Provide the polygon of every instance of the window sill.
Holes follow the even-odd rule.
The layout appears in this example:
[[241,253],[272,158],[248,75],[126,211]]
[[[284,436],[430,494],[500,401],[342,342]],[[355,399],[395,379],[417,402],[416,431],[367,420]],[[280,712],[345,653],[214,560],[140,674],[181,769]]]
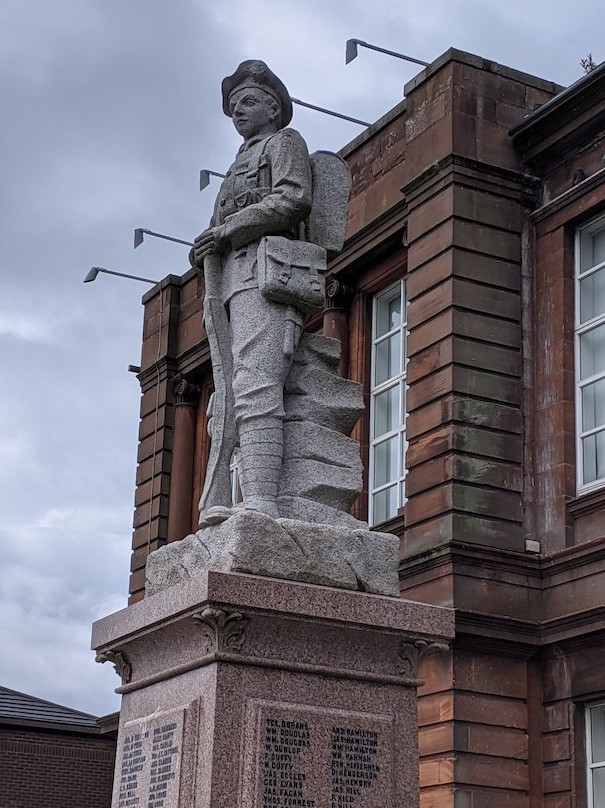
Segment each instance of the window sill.
[[388,533],[392,533],[400,536],[403,532],[405,524],[405,505],[399,509],[399,510],[397,515],[386,521],[376,524],[371,527],[372,531]]
[[567,508],[570,515],[574,518],[578,518],[601,510],[605,510],[605,485],[602,488],[586,493],[581,494],[567,502]]

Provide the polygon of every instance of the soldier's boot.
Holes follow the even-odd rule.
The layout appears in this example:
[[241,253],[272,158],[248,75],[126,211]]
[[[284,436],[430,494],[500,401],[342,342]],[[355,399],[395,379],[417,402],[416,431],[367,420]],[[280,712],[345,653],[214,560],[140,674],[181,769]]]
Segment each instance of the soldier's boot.
[[277,501],[283,454],[283,428],[281,420],[273,418],[264,418],[256,421],[244,422],[240,427],[240,462],[239,466],[240,480],[244,508],[261,512],[275,518],[279,517]]

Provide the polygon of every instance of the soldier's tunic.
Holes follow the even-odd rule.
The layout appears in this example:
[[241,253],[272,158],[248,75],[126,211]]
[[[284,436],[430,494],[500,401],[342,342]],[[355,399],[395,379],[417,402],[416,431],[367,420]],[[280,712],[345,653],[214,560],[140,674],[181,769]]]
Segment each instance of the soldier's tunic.
[[310,212],[312,199],[311,169],[306,145],[299,133],[292,129],[283,129],[267,137],[254,138],[241,147],[221,186],[215,205],[211,226],[221,226],[222,299],[229,312],[233,361],[233,386],[236,423],[283,418],[283,386],[302,327],[303,314],[294,307],[268,301],[259,293],[257,275],[257,253],[260,237],[270,234],[279,234],[299,238],[301,224]]

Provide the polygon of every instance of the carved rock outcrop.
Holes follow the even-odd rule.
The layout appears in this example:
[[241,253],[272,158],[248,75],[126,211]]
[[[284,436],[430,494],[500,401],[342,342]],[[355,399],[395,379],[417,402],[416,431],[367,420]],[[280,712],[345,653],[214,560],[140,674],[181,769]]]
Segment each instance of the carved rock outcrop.
[[362,385],[337,375],[340,347],[338,340],[315,334],[306,334],[301,338],[284,390],[284,405],[286,416],[284,426],[284,452],[278,504],[282,517],[332,524],[363,524],[346,514],[362,489],[362,467],[358,444],[348,436],[364,409]]

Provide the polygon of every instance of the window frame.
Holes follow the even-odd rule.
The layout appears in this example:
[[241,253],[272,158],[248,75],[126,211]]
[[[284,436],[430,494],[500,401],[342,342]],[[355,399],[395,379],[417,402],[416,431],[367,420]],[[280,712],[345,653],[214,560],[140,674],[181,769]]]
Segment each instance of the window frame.
[[[371,320],[371,339],[369,389],[369,421],[368,444],[369,451],[368,464],[368,521],[371,528],[383,524],[396,517],[406,501],[404,488],[407,471],[405,464],[405,456],[407,447],[406,432],[406,412],[407,342],[408,337],[407,318],[406,281],[405,277],[400,277],[393,283],[375,292],[372,297]],[[400,369],[398,373],[375,385],[376,351],[378,345],[392,338],[399,331],[401,356]],[[394,427],[375,437],[375,403],[378,395],[399,386],[398,416]],[[375,463],[375,447],[390,440],[397,438],[396,476],[381,485],[374,485]],[[401,312],[401,323],[383,334],[376,336],[378,319],[377,315],[379,299],[399,289]],[[374,517],[375,506],[374,501],[375,495],[390,488],[397,485],[397,511],[379,522]]]
[[593,778],[592,774],[595,769],[605,769],[605,757],[602,761],[592,762],[592,711],[598,709],[605,711],[605,701],[600,701],[585,705],[585,739],[586,761],[586,788],[587,804],[588,808],[595,808],[593,784]]
[[592,317],[581,323],[581,282],[605,268],[604,260],[582,271],[581,267],[582,251],[582,238],[589,232],[605,231],[605,215],[601,214],[576,228],[574,250],[574,352],[575,374],[575,414],[576,470],[576,494],[581,495],[605,488],[605,475],[588,482],[584,482],[585,457],[584,440],[594,435],[605,434],[605,423],[587,430],[583,430],[583,407],[582,396],[583,390],[598,381],[605,380],[605,370],[581,377],[581,339],[583,335],[595,330],[601,326],[605,326],[605,311],[601,314]]

